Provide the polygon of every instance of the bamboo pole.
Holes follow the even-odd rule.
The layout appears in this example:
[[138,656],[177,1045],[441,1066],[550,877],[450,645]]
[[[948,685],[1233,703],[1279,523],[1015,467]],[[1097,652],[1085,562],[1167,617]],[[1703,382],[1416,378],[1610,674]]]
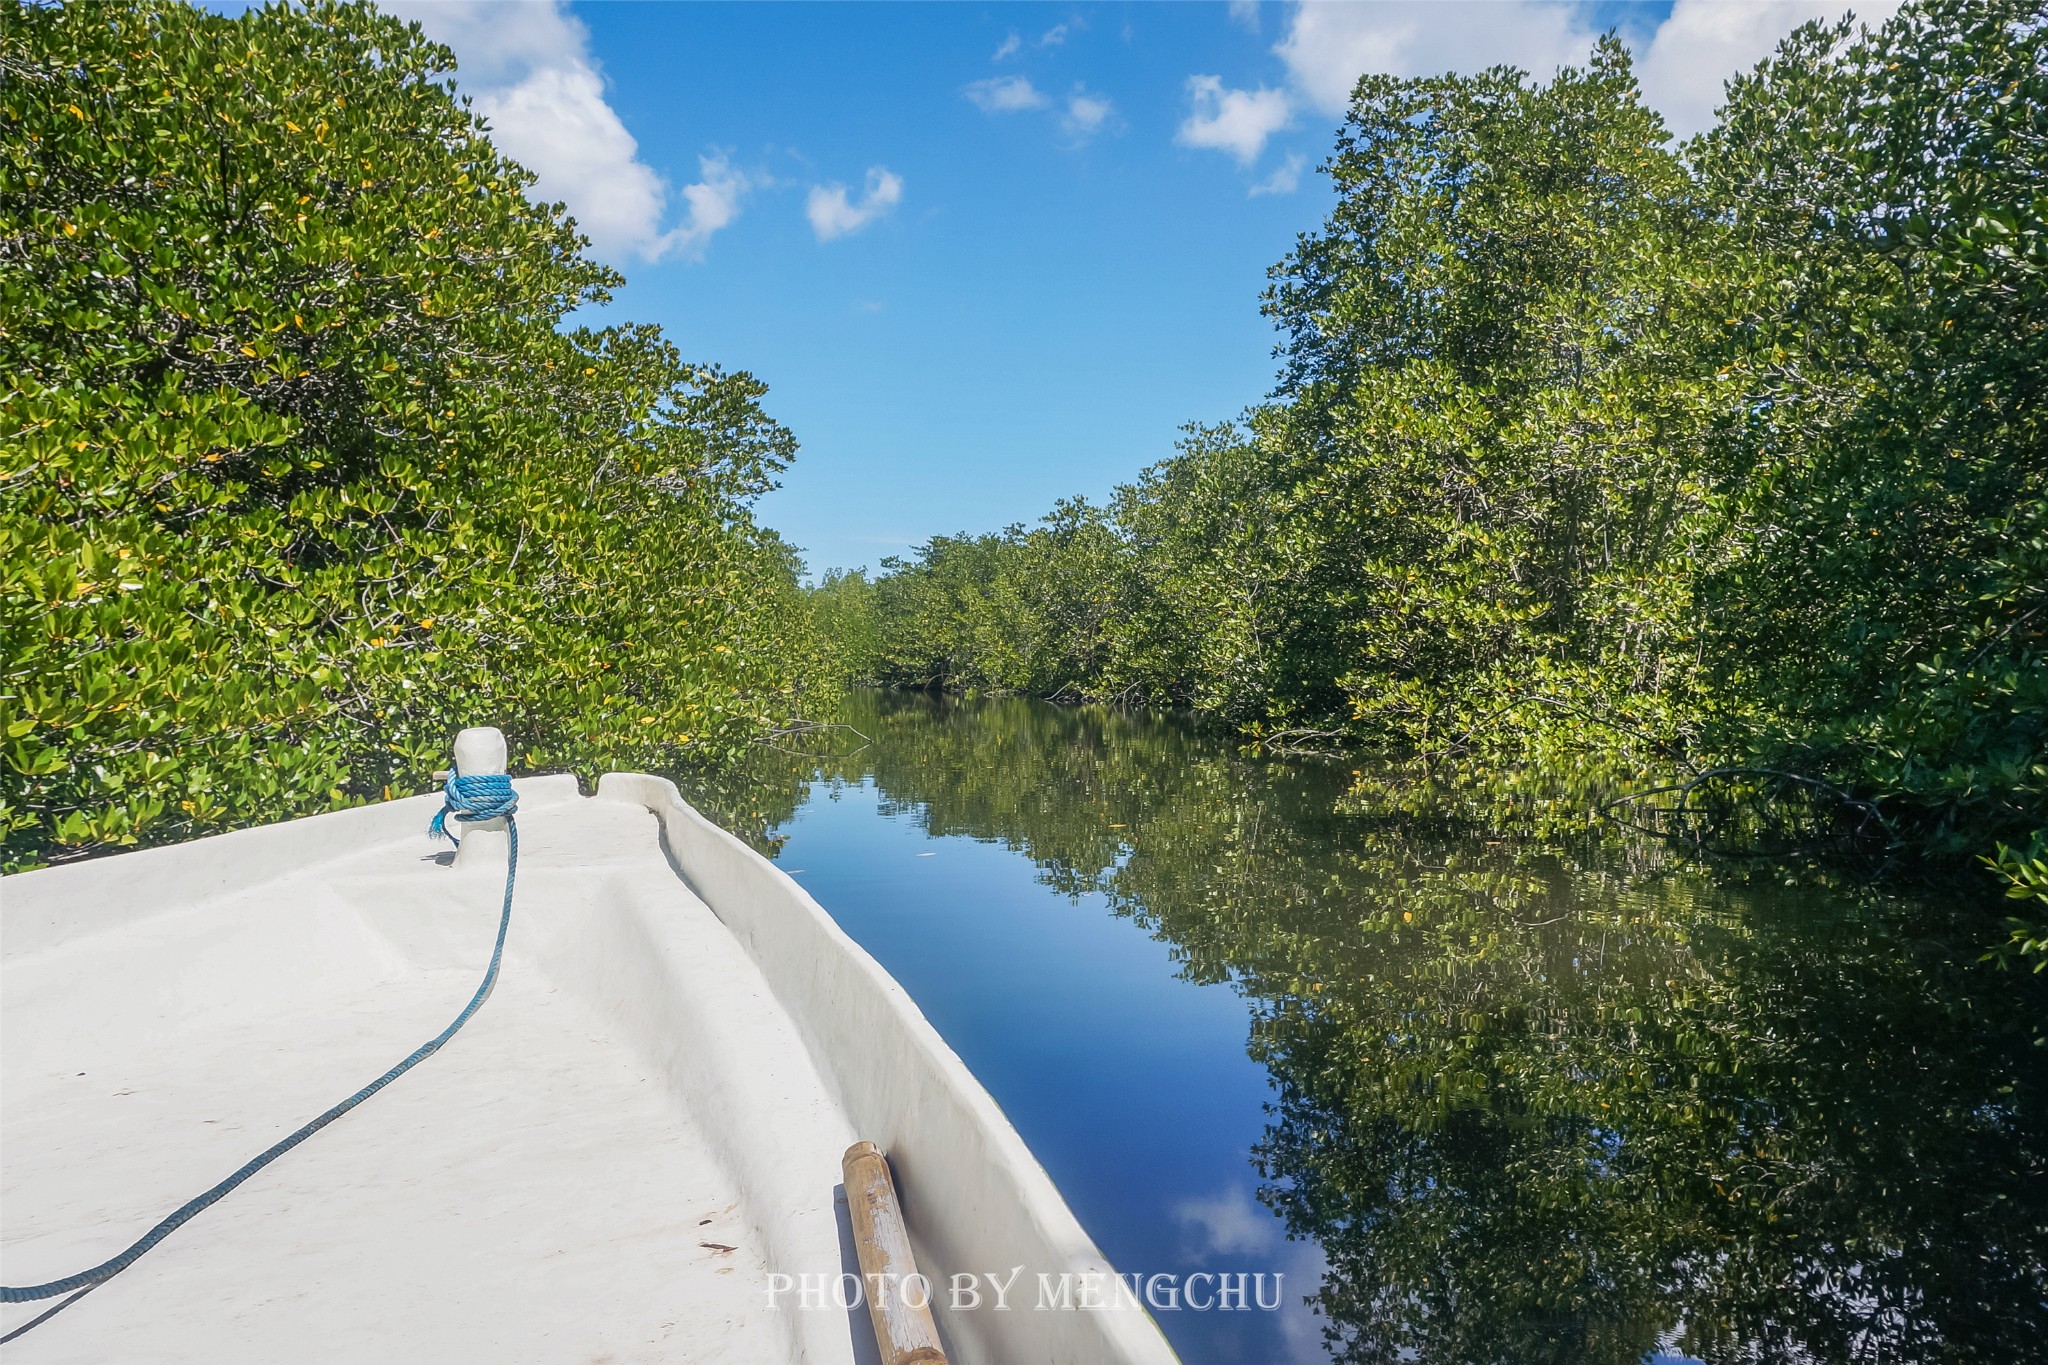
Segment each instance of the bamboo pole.
[[929,1305],[931,1286],[918,1275],[887,1160],[875,1143],[863,1141],[850,1146],[841,1162],[854,1241],[867,1302],[883,1365],[947,1365]]

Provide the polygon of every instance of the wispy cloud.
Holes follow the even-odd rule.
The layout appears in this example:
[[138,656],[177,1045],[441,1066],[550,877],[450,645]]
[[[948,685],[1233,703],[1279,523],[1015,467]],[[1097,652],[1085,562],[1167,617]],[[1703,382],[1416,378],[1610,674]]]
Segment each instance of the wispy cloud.
[[1293,116],[1291,102],[1284,91],[1275,89],[1242,90],[1226,88],[1219,77],[1212,75],[1191,75],[1186,82],[1191,111],[1180,126],[1175,140],[1186,146],[1227,151],[1246,167],[1255,161],[1273,134],[1290,124]]
[[[1009,75],[976,80],[963,87],[962,94],[985,112],[994,115],[1017,113],[1051,108],[1056,102],[1022,75]],[[1057,101],[1060,130],[1074,145],[1086,141],[1116,122],[1114,103],[1109,97],[1087,91],[1084,86],[1077,84],[1072,93]]]
[[1018,54],[1022,46],[1020,35],[1012,29],[992,55],[991,60],[1001,61]]
[[1278,1364],[1301,1365],[1328,1360],[1322,1319],[1311,1307],[1310,1294],[1323,1280],[1328,1268],[1321,1247],[1313,1241],[1288,1242],[1283,1224],[1244,1187],[1235,1185],[1211,1197],[1183,1199],[1173,1210],[1182,1230],[1182,1251],[1197,1265],[1242,1264],[1247,1257],[1272,1269],[1280,1298],[1279,1331],[1283,1346],[1263,1357]]
[[1024,75],[987,78],[972,82],[963,88],[963,94],[986,113],[1009,113],[1044,107],[1049,101]]
[[721,155],[700,157],[701,180],[679,191],[687,216],[669,227],[670,185],[639,157],[638,144],[606,99],[604,79],[590,49],[588,31],[556,0],[526,4],[515,0],[394,0],[385,7],[421,25],[430,37],[451,47],[458,57],[457,84],[490,123],[494,144],[537,175],[537,194],[566,204],[599,255],[615,259],[701,258],[712,235],[736,219],[750,182]]
[[1250,187],[1248,193],[1251,197],[1293,193],[1299,186],[1301,175],[1305,167],[1305,157],[1299,153],[1290,153],[1270,175]]
[[1182,1199],[1173,1211],[1182,1228],[1188,1251],[1205,1264],[1212,1257],[1270,1252],[1283,1244],[1284,1228],[1272,1212],[1257,1203],[1241,1188],[1230,1188],[1212,1197]]
[[1260,30],[1259,0],[1229,0],[1228,13],[1231,21],[1255,33]]
[[1099,131],[1113,118],[1115,111],[1112,101],[1104,96],[1092,94],[1078,88],[1068,97],[1061,123],[1062,129],[1071,139],[1084,140]]
[[856,202],[843,183],[813,186],[807,198],[806,213],[817,239],[824,242],[857,232],[891,211],[902,199],[903,183],[901,177],[881,166],[868,169],[863,195]]
[[1066,23],[1059,23],[1044,33],[1038,41],[1038,46],[1043,47],[1058,46],[1064,44],[1070,33],[1070,26]]

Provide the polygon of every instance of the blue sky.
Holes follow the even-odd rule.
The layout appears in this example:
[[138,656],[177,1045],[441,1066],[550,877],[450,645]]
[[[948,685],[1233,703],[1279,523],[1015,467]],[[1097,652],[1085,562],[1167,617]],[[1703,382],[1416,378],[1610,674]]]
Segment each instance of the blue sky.
[[1034,520],[1065,495],[1101,496],[1169,453],[1183,423],[1229,419],[1271,387],[1273,333],[1258,308],[1266,271],[1329,207],[1322,160],[1352,81],[1366,69],[1412,74],[1509,62],[1546,74],[1614,25],[1636,48],[1647,94],[1681,133],[1707,122],[1724,77],[1753,63],[1799,21],[1842,12],[1838,0],[1667,0],[1663,3],[1043,4],[572,4],[543,0],[431,0],[392,5],[456,50],[468,89],[508,152],[535,170],[627,277],[610,317],[660,323],[689,358],[751,371],[770,385],[769,410],[799,437],[803,454],[759,513],[803,551],[812,570],[873,565],[934,535]]

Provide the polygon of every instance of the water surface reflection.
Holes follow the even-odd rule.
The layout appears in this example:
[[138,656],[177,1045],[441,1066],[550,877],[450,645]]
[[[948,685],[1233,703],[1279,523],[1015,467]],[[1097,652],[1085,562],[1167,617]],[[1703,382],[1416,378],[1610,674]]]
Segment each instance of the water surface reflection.
[[1159,1315],[1186,1360],[1632,1361],[1667,1353],[1714,1361],[2011,1361],[2042,1358],[2048,1327],[2046,979],[1980,965],[1997,909],[1879,893],[1825,875],[1689,866],[1655,843],[1412,790],[1360,802],[1342,765],[1259,761],[1173,722],[1009,700],[954,703],[863,693],[843,718],[867,737],[836,758],[777,757],[698,799],[778,855],[907,988],[1003,1105],[1111,1259],[1126,1270],[1285,1269],[1314,1313]]

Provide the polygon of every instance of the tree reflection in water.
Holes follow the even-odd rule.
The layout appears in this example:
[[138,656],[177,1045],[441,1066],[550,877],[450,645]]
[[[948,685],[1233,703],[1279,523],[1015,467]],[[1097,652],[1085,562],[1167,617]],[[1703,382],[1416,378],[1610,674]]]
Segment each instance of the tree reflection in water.
[[1998,932],[1998,908],[1881,891],[1815,869],[1700,867],[1651,839],[1587,826],[1585,797],[1370,783],[1341,764],[1263,761],[1171,721],[1015,700],[952,702],[867,692],[849,700],[840,757],[764,755],[748,779],[693,793],[767,841],[813,780],[868,781],[933,834],[993,839],[1029,856],[1056,890],[1095,893],[1166,941],[1191,979],[1230,982],[1255,1008],[1250,1049],[1278,1091],[1257,1157],[1264,1201],[1328,1260],[1318,1299],[1336,1360],[1628,1362],[1669,1349],[1712,1361],[2013,1361],[2036,1358],[2048,1336],[2047,979],[1979,962]]

